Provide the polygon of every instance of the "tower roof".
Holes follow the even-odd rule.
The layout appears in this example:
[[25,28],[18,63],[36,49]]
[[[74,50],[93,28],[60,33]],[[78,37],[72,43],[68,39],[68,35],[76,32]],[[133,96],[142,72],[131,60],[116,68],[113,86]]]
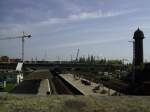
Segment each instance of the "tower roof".
[[133,39],[143,39],[144,37],[144,35],[143,30],[142,32],[139,28],[134,32],[134,36]]

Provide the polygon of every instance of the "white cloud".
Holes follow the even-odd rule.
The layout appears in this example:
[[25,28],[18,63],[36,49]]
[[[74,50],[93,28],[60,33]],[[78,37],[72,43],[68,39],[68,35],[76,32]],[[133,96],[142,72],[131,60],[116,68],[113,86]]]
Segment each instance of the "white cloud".
[[[134,10],[130,10],[118,11],[114,12],[112,11],[104,12],[100,10],[88,12],[89,11],[85,12],[81,12],[77,14],[71,14],[67,16],[62,18],[58,17],[52,17],[46,20],[44,20],[40,22],[35,22],[27,24],[20,24],[16,23],[15,25],[15,23],[2,24],[0,26],[0,36],[7,36],[11,34],[11,33],[18,32],[22,32],[23,30],[28,31],[32,31],[32,32],[38,29],[38,30],[42,31],[42,30],[44,26],[44,29],[48,27],[52,27],[52,25],[59,24],[69,23],[72,22],[86,20],[91,19],[102,18],[106,18],[110,17],[117,16],[125,14],[132,13],[137,11],[137,9],[132,9]],[[9,29],[9,33],[8,35],[8,31]]]
[[117,16],[126,14],[133,13],[137,11],[137,9],[133,9],[135,10],[129,10],[114,12],[102,12],[101,10],[90,12],[82,12],[78,14],[71,14],[65,18],[66,17],[62,18],[51,18],[45,21],[40,22],[39,25],[47,25],[51,24],[64,23],[77,21],[82,20],[93,19],[100,18],[104,18]]
[[56,46],[52,46],[49,48],[65,48],[69,47],[82,46],[88,45],[99,44],[103,44],[115,42],[123,40],[128,40],[128,38],[119,38],[115,39],[110,39],[96,40],[92,40],[77,42],[76,42],[61,44]]

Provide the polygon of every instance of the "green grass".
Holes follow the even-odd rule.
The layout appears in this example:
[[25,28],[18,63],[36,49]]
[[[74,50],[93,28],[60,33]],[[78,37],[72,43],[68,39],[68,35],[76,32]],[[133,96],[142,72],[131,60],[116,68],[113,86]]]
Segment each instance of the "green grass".
[[8,92],[12,90],[16,85],[15,83],[6,83],[6,88],[0,89],[0,92]]
[[67,95],[63,96],[63,95],[41,96],[21,95],[14,95],[6,94],[2,93],[4,94],[0,94],[0,112],[150,112],[150,97],[135,97],[131,96],[113,97],[109,97],[91,96],[75,96]]

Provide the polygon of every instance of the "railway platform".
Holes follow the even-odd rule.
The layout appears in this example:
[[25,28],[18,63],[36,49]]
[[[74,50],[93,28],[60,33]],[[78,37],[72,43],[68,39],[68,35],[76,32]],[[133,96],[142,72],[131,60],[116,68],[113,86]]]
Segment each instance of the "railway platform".
[[[75,79],[73,75],[74,74],[59,74],[60,78],[61,77],[77,89],[82,93],[85,95],[96,95],[105,96],[109,96],[113,95],[116,91],[113,90],[103,86],[104,87],[100,87],[98,91],[96,92],[95,93],[94,88],[99,86],[99,84],[93,82],[92,81],[90,85],[86,85],[82,83],[81,82],[82,78],[78,79]],[[103,92],[104,91],[106,92]]]

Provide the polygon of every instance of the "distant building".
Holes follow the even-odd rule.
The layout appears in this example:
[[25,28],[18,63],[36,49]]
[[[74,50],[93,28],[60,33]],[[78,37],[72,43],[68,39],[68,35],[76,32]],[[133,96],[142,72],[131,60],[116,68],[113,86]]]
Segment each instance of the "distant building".
[[12,63],[21,62],[21,59],[13,58],[15,59],[9,59],[9,62]]
[[14,63],[12,62],[16,62],[16,59],[9,59],[9,62]]
[[1,62],[8,62],[9,61],[9,57],[7,56],[1,56],[0,59]]
[[0,58],[0,62],[8,62],[12,63],[21,62],[21,59],[17,58],[11,58],[7,56],[1,56]]

